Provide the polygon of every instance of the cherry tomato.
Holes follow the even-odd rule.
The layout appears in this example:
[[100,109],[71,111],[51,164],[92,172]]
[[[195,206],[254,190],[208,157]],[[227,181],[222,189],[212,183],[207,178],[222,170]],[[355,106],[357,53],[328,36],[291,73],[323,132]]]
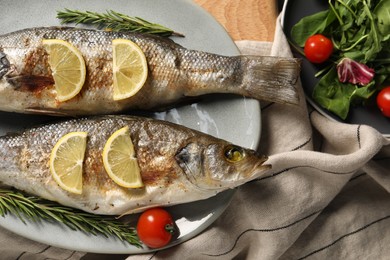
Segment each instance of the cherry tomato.
[[311,36],[306,40],[304,48],[304,52],[306,57],[310,62],[315,63],[321,63],[325,61],[329,58],[333,51],[333,44],[331,40],[324,36],[320,34],[316,34],[316,35]]
[[384,116],[389,117],[390,117],[390,86],[387,86],[379,92],[376,99],[377,103],[377,105],[381,111]]
[[159,248],[164,246],[168,244],[172,237],[175,227],[173,220],[170,214],[165,210],[161,208],[153,208],[149,209],[142,213],[138,220],[137,227],[137,233],[140,240],[146,245],[151,248]]

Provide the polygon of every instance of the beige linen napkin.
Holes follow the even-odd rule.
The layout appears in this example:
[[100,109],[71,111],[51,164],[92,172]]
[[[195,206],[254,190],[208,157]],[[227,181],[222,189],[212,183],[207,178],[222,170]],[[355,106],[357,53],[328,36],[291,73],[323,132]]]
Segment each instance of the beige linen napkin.
[[[262,103],[262,134],[259,152],[270,155],[269,161],[273,166],[272,171],[258,180],[238,188],[230,205],[221,217],[200,235],[178,246],[150,254],[125,256],[126,255],[111,255],[85,254],[56,248],[31,241],[17,236],[3,229],[0,230],[0,245],[3,259],[174,259],[384,259],[390,255],[390,142],[374,129],[364,125],[346,125],[328,119],[307,107],[302,89],[298,86],[301,91],[301,102],[299,106],[288,106],[271,103]],[[244,41],[236,42],[243,54],[292,56],[278,20],[274,43]]]

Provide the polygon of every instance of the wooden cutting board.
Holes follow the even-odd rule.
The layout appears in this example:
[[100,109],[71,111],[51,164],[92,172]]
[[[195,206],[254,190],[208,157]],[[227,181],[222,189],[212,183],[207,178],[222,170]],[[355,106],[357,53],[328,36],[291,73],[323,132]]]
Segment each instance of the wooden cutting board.
[[233,39],[234,40],[249,40],[268,41],[272,43],[275,29],[275,24],[278,13],[277,6],[277,0],[192,0],[198,4],[215,17],[224,27]]

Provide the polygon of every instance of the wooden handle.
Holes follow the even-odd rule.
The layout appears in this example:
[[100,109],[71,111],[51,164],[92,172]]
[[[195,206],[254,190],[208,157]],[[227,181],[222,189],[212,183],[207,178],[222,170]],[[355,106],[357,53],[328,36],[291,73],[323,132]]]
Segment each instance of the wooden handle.
[[272,42],[275,30],[275,24],[278,13],[276,0],[194,0],[194,2],[198,4],[215,17],[224,27],[233,39],[234,40],[248,40],[267,41]]

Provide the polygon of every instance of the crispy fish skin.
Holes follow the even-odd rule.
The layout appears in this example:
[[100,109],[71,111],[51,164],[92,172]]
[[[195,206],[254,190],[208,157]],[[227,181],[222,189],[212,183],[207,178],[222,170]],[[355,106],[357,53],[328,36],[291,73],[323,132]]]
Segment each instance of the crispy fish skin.
[[[236,56],[230,57],[186,49],[169,39],[145,34],[110,32],[68,27],[42,27],[22,30],[0,36],[0,110],[25,113],[45,113],[75,115],[107,114],[132,109],[140,109],[147,110],[171,105],[187,97],[192,97],[212,93],[230,93],[267,101],[296,104],[299,99],[295,84],[299,76],[300,62],[296,59],[276,57],[248,56]],[[86,63],[87,71],[87,76],[85,84],[78,96],[66,102],[57,102],[54,83],[48,63],[48,55],[42,45],[42,39],[60,39],[68,41],[81,51]],[[147,59],[149,74],[146,82],[142,89],[134,96],[117,102],[112,99],[112,40],[117,38],[130,39],[139,45]]]
[[[159,120],[136,117],[116,115],[77,119],[70,120],[29,129],[18,135],[0,137],[0,183],[6,186],[11,186],[28,193],[61,203],[61,204],[97,214],[119,215],[138,212],[150,207],[161,206],[167,206],[200,200],[211,197],[224,190],[236,187],[262,175],[271,166],[263,164],[267,158],[258,154],[254,151],[241,148],[219,139],[182,126]],[[49,167],[49,160],[52,148],[63,135],[75,131],[88,131],[87,145],[83,167],[83,190],[81,195],[70,193],[60,188],[52,177]],[[110,179],[104,168],[102,160],[102,153],[105,143],[111,134],[124,126],[128,126],[140,169],[144,187],[133,189],[124,188],[119,186]]]

